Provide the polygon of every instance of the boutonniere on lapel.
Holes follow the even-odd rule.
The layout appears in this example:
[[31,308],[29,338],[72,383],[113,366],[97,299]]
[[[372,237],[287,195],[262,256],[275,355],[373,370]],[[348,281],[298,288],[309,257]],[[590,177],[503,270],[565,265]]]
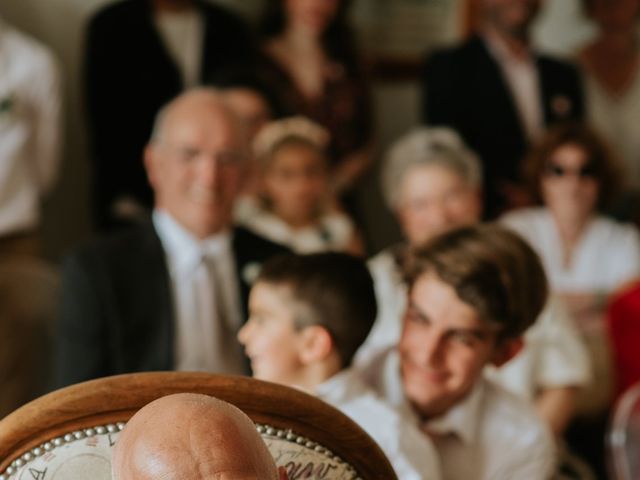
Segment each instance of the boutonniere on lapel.
[[554,114],[558,117],[563,118],[567,117],[570,113],[572,109],[572,103],[570,98],[565,95],[555,95],[551,100],[551,109]]
[[260,272],[262,264],[258,262],[248,262],[244,267],[241,273],[243,281],[248,285],[252,285],[255,282]]

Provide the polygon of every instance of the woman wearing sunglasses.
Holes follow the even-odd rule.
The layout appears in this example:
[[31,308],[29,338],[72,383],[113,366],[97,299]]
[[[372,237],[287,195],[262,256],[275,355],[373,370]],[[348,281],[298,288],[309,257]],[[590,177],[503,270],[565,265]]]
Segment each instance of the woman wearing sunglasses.
[[609,405],[612,383],[607,337],[605,330],[604,313],[609,296],[624,284],[638,276],[640,272],[640,238],[635,226],[615,222],[602,213],[616,194],[620,192],[620,181],[618,164],[603,141],[587,126],[580,124],[570,124],[557,127],[546,134],[533,149],[524,163],[525,174],[534,197],[541,206],[514,211],[506,215],[502,221],[526,238],[541,257],[553,291],[561,297],[574,317],[590,351],[593,365],[593,386],[584,390],[577,410],[588,417],[590,425],[602,421]]

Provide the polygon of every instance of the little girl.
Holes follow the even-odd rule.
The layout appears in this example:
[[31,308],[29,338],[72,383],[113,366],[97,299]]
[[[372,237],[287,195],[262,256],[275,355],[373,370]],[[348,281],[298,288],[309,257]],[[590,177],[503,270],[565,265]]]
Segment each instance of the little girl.
[[350,219],[335,208],[329,208],[327,194],[328,167],[325,153],[329,140],[329,135],[325,129],[303,117],[293,117],[269,123],[260,130],[254,141],[254,152],[260,175],[259,196],[252,198],[242,198],[235,213],[236,222],[264,237],[287,246],[297,253],[309,253],[330,250],[362,254],[361,242]]

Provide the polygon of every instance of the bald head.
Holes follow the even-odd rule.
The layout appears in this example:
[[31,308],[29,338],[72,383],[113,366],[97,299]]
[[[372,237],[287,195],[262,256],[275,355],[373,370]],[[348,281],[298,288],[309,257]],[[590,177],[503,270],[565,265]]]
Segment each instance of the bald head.
[[207,116],[217,116],[221,122],[229,123],[237,136],[241,133],[241,121],[228,101],[224,93],[209,87],[198,87],[190,89],[179,95],[163,106],[156,115],[152,131],[151,142],[161,141],[172,127],[172,122],[180,122],[184,119],[195,119],[202,115]]
[[201,479],[238,480],[277,480],[279,476],[274,462],[265,444],[257,432],[254,424],[242,411],[227,403],[205,395],[184,393],[167,396],[154,401],[142,408],[131,418],[114,448],[112,466],[114,480],[197,480]]

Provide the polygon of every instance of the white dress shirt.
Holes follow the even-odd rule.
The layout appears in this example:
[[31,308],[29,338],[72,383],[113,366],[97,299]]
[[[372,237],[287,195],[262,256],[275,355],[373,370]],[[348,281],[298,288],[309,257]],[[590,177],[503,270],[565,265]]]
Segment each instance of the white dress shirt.
[[153,214],[153,223],[166,253],[176,320],[175,337],[175,364],[177,370],[202,371],[231,374],[243,374],[246,369],[241,347],[236,338],[237,332],[241,325],[241,306],[230,235],[227,231],[201,241],[197,240],[165,211],[155,210]]
[[0,236],[36,230],[40,221],[40,198],[49,192],[55,180],[60,161],[61,103],[60,81],[58,67],[51,53],[42,45],[6,24],[0,18]]
[[362,427],[379,445],[391,463],[399,479],[404,480],[438,480],[442,478],[439,459],[431,440],[420,431],[413,422],[412,417],[406,418],[384,401],[368,387],[364,383],[355,370],[344,370],[317,387],[315,392],[317,396],[339,409]]
[[184,88],[194,87],[200,83],[201,66],[204,31],[204,20],[200,12],[195,8],[180,12],[162,11],[155,14],[154,18],[157,29],[170,55],[182,76]]
[[501,69],[503,76],[512,97],[526,137],[531,141],[537,139],[544,129],[544,120],[538,70],[535,64],[535,59],[530,55],[523,58],[515,56],[501,40],[491,35],[486,35],[484,38],[490,53]]
[[400,359],[396,349],[389,349],[376,358],[363,373],[364,381],[393,406],[407,416],[412,415],[415,421],[432,439],[440,458],[443,477],[449,480],[509,480],[513,479],[548,480],[555,469],[556,455],[553,437],[544,423],[529,404],[504,390],[482,376],[471,392],[442,416],[425,422],[420,419],[404,396],[400,371]]
[[374,286],[378,310],[377,318],[367,338],[357,353],[354,361],[356,365],[365,364],[380,351],[397,344],[401,334],[402,328],[403,316],[406,309],[408,290],[399,267],[395,258],[395,251],[405,248],[405,244],[399,244],[385,249],[368,260],[367,265],[374,281]]

